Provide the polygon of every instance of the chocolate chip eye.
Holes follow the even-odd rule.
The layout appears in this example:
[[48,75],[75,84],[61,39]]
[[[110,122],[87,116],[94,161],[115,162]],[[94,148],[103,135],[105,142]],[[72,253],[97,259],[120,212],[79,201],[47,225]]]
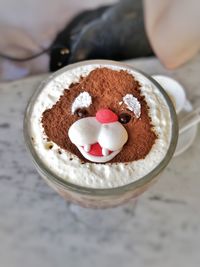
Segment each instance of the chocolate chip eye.
[[80,108],[76,110],[75,113],[77,116],[82,118],[87,116],[88,114],[87,110],[83,108]]
[[128,123],[131,119],[131,115],[127,113],[123,113],[119,115],[119,122],[123,124],[124,124]]

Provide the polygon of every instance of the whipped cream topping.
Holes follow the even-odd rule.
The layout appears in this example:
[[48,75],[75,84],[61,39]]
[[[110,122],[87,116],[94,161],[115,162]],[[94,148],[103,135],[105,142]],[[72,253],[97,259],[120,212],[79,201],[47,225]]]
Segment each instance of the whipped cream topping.
[[123,101],[127,106],[127,108],[135,114],[136,118],[139,118],[141,114],[141,105],[139,101],[138,101],[136,97],[135,97],[131,94],[127,94],[127,95],[123,97]]
[[83,92],[81,93],[77,96],[72,104],[71,111],[72,109],[72,114],[74,114],[77,109],[81,108],[85,108],[89,107],[92,103],[92,99],[89,93],[87,92]]
[[[74,184],[86,187],[97,188],[112,188],[122,186],[130,183],[141,178],[155,168],[167,153],[171,137],[171,122],[169,108],[164,98],[155,85],[144,76],[136,71],[108,64],[94,64],[92,65],[80,66],[60,74],[45,85],[35,102],[30,119],[31,136],[33,139],[33,145],[37,154],[48,168],[54,173],[63,179]],[[59,99],[63,93],[65,88],[69,88],[70,84],[78,82],[81,76],[86,76],[93,70],[100,67],[106,67],[115,70],[124,70],[133,75],[136,80],[141,84],[141,94],[144,96],[149,108],[149,115],[154,126],[154,130],[157,135],[156,141],[148,155],[143,159],[127,163],[109,163],[103,164],[89,163],[81,164],[81,160],[76,156],[61,148],[53,142],[51,142],[51,149],[48,148],[47,143],[49,143],[41,122],[42,114],[45,110],[52,107]],[[90,148],[88,144],[84,146],[79,146],[83,153],[88,153]],[[105,155],[110,156],[107,150],[104,150]]]

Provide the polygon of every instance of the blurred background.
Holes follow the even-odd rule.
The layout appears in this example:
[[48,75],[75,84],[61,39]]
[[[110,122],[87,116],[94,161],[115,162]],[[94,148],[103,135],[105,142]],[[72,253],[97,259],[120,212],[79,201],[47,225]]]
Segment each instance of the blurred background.
[[125,1],[110,0],[80,1],[60,0],[56,1],[48,0],[41,1],[37,0],[1,0],[0,19],[0,30],[1,34],[0,45],[0,76],[1,80],[11,80],[34,74],[56,70],[68,64],[87,59],[103,59],[123,60],[156,55],[165,67],[170,68],[174,68],[178,67],[189,60],[199,51],[200,25],[198,10],[200,6],[199,1],[195,0],[191,0],[189,4],[188,0],[168,2],[170,1],[124,0]]
[[131,202],[121,207],[105,210],[85,210],[63,200],[39,177],[26,151],[23,136],[23,123],[24,111],[30,97],[41,82],[48,77],[49,73],[71,63],[87,59],[102,58],[124,61],[150,75],[160,74],[169,76],[180,82],[185,90],[187,98],[193,108],[200,107],[199,73],[200,65],[200,19],[199,14],[200,4],[198,0],[167,1],[147,0],[115,0],[72,0],[0,0],[0,167],[0,267],[19,267],[92,266],[127,267],[132,266],[147,267],[200,267],[200,215],[199,210],[200,196],[199,192],[200,184],[199,174],[200,150],[200,132],[195,124],[183,137],[185,146],[179,156],[173,158],[169,165],[164,171],[156,185],[151,188],[140,197],[137,202]]

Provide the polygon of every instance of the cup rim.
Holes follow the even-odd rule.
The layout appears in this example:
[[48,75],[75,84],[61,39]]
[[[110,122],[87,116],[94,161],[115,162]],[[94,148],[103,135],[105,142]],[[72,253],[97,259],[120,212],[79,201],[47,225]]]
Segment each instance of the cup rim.
[[[49,182],[55,184],[64,190],[69,190],[81,194],[86,195],[103,197],[108,196],[113,196],[120,195],[126,192],[132,191],[150,182],[166,167],[173,155],[175,151],[177,143],[178,137],[178,122],[176,112],[172,102],[167,94],[160,84],[150,76],[143,72],[125,63],[109,60],[88,60],[75,63],[71,64],[51,74],[48,78],[41,82],[39,86],[36,91],[32,94],[25,110],[23,129],[24,137],[26,146],[30,153],[33,161],[36,166],[39,170],[41,174],[45,176]],[[167,151],[164,157],[158,165],[151,171],[141,178],[128,184],[121,186],[113,188],[94,188],[86,187],[74,184],[65,180],[57,175],[47,168],[47,167],[40,158],[32,144],[31,135],[29,134],[30,126],[29,120],[35,101],[40,93],[47,84],[53,80],[57,76],[71,69],[76,68],[81,66],[92,65],[112,65],[117,66],[131,70],[133,70],[141,74],[151,81],[159,90],[164,98],[168,106],[171,119],[171,138],[169,146]]]

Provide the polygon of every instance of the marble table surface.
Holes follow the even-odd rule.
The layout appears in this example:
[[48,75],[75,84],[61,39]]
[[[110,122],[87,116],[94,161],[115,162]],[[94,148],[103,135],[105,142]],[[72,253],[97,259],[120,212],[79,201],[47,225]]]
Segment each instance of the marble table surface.
[[[127,267],[131,266],[166,267],[196,267],[200,266],[200,130],[193,144],[187,151],[180,156],[173,159],[161,175],[159,181],[138,199],[136,205],[131,202],[122,207],[106,210],[86,210],[64,201],[39,177],[25,148],[22,131],[24,110],[28,100],[37,86],[48,75],[42,75],[8,83],[0,83],[0,267],[46,267],[79,266],[84,267],[92,266]],[[187,90],[187,94],[192,103],[196,106],[200,105],[200,55],[180,69],[173,71],[166,71],[156,59],[143,59],[131,61],[134,66],[150,74],[167,74],[181,82]]]

